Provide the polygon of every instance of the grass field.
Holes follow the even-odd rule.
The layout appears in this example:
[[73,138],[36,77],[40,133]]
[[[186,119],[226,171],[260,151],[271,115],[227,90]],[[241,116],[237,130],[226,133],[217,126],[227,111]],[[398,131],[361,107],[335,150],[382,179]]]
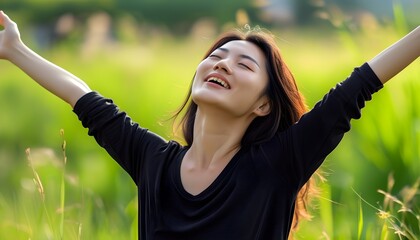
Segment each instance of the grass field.
[[[94,141],[81,126],[70,107],[42,89],[10,63],[2,61],[0,65],[0,230],[0,239],[137,239],[137,208],[136,189],[131,180]],[[303,223],[295,237],[300,239],[418,239],[420,232],[419,176],[420,172],[420,65],[418,60],[378,92],[363,111],[361,120],[353,121],[353,127],[336,150],[328,157],[322,168],[328,181],[320,184],[321,197],[314,202],[314,220]],[[111,98],[135,120],[145,127],[167,138],[171,138],[171,122],[166,121],[181,102],[187,91],[197,65],[212,39],[186,37],[182,39],[156,35],[148,39],[126,42],[116,42],[88,53],[76,43],[64,42],[39,51],[42,55],[85,80],[92,88]],[[379,27],[355,32],[346,31],[320,32],[315,29],[273,31],[278,37],[278,43],[306,98],[309,106],[313,106],[336,83],[345,79],[352,70],[398,39],[403,34],[390,27]],[[29,33],[24,38],[30,39]]]

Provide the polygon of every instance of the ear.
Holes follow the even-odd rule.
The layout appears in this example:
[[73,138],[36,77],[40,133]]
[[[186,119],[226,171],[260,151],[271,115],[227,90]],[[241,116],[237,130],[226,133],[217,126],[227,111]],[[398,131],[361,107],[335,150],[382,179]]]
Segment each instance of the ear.
[[260,117],[268,115],[271,111],[271,104],[269,99],[265,97],[262,102],[254,111],[254,115],[255,114]]

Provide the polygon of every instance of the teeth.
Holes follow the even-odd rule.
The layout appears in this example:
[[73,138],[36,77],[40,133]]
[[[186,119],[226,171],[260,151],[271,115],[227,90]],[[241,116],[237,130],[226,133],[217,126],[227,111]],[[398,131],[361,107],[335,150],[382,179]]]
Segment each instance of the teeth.
[[220,79],[215,77],[212,77],[207,80],[208,82],[211,81],[216,82],[223,86],[223,87],[228,89],[230,88],[228,84],[224,81]]

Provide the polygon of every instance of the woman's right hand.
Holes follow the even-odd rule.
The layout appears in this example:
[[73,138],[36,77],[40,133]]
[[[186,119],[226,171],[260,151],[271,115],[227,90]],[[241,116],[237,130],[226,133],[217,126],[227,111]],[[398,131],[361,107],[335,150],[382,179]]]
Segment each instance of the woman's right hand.
[[11,55],[12,53],[13,55],[13,50],[17,45],[22,43],[20,38],[20,34],[16,23],[11,20],[3,11],[0,11],[0,24],[4,29],[0,31],[0,59],[9,59]]

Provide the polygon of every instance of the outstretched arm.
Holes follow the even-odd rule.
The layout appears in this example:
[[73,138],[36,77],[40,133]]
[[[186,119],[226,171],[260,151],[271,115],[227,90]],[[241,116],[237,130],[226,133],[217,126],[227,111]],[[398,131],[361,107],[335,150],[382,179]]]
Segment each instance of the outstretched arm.
[[0,58],[7,59],[18,67],[39,84],[43,87],[68,103],[73,107],[79,98],[85,94],[91,91],[89,87],[82,80],[65,70],[41,57],[30,49],[21,41],[19,31],[17,25],[2,11],[0,11],[0,26],[4,26],[4,30],[0,31]]
[[378,77],[383,84],[401,71],[412,62],[417,59],[420,55],[420,25],[404,37],[383,51],[368,62],[369,65]]

